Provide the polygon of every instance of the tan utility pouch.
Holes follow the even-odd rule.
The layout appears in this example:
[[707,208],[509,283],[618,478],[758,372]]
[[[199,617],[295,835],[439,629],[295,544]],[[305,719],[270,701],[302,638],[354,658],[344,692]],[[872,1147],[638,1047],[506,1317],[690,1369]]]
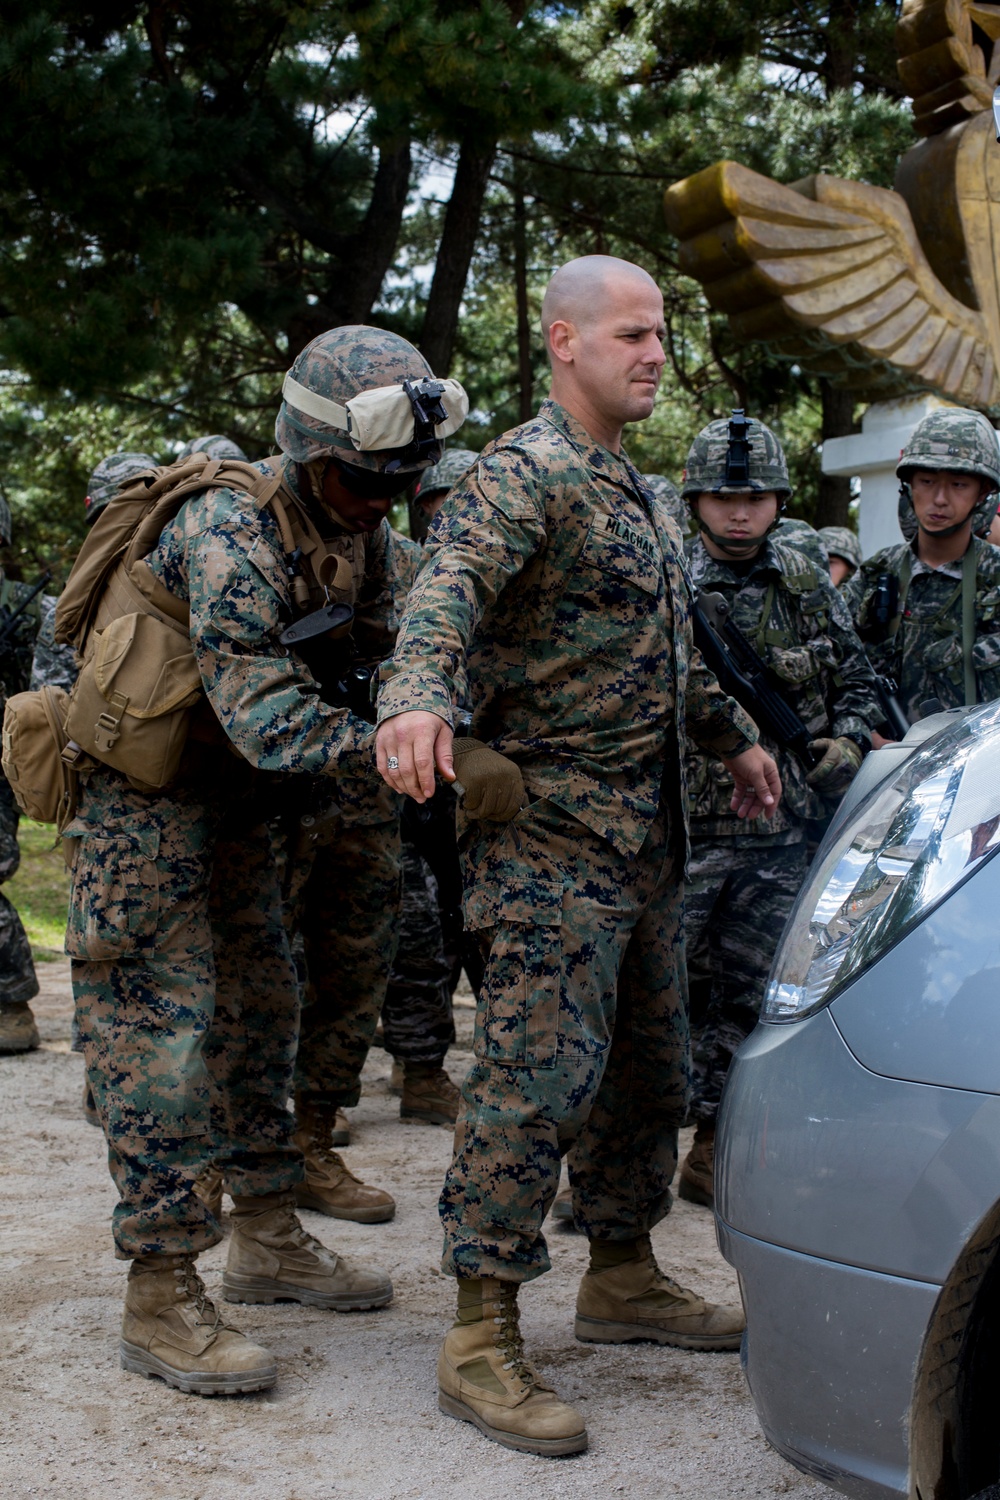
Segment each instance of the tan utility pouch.
[[139,790],[157,790],[167,785],[177,773],[186,742],[191,711],[201,695],[200,676],[186,629],[178,624],[138,611],[123,615],[93,633],[89,653],[73,691],[66,724],[68,736],[87,754],[124,773]]
[[8,700],[4,714],[0,763],[20,809],[28,817],[40,822],[54,824],[61,830],[76,813],[77,773],[62,757],[68,740],[65,724],[69,698],[64,689],[46,686],[40,690],[18,693]]

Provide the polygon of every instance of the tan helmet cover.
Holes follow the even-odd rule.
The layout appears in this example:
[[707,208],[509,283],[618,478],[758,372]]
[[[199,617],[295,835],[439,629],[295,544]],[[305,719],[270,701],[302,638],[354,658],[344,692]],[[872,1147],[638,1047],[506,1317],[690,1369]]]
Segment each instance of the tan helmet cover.
[[[362,453],[404,448],[414,439],[414,416],[412,404],[401,383],[360,392],[343,405],[301,386],[289,373],[284,379],[282,395],[287,403],[303,414],[347,433],[355,449]],[[444,387],[441,401],[447,413],[447,420],[435,427],[435,435],[442,439],[454,433],[464,423],[469,411],[468,396],[458,380],[446,379],[439,383]]]

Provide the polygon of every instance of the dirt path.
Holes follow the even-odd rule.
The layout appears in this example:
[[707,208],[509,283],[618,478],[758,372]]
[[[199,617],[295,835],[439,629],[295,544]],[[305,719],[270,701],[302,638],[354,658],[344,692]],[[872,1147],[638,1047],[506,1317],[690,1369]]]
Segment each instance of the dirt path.
[[[768,1448],[759,1431],[736,1355],[695,1355],[645,1345],[601,1349],[572,1339],[572,1304],[585,1261],[584,1242],[562,1229],[550,1235],[555,1271],[527,1288],[522,1298],[529,1349],[563,1394],[586,1411],[592,1446],[585,1456],[553,1461],[511,1453],[437,1412],[434,1370],[438,1344],[452,1312],[453,1283],[440,1275],[436,1196],[450,1150],[448,1130],[399,1124],[396,1102],[387,1095],[388,1062],[381,1050],[371,1054],[348,1161],[361,1175],[395,1193],[399,1211],[388,1226],[356,1227],[304,1213],[307,1227],[350,1255],[370,1257],[394,1275],[396,1301],[382,1313],[341,1316],[288,1306],[230,1308],[232,1322],[276,1352],[280,1381],[269,1394],[201,1400],[117,1369],[117,1338],[126,1268],[112,1253],[108,1222],[114,1199],[100,1135],[81,1114],[82,1059],[70,1052],[68,964],[40,965],[42,1049],[23,1058],[0,1058],[0,1317],[2,1408],[0,1423],[0,1496],[58,1495],[73,1500],[342,1500],[587,1500],[619,1495],[642,1499],[795,1496],[797,1500],[826,1500],[831,1491],[799,1475]],[[662,1265],[715,1298],[736,1298],[735,1278],[718,1256],[709,1212],[682,1202],[653,1236]],[[219,1288],[225,1246],[201,1259],[210,1292]],[[471,1044],[471,1013],[460,1010],[460,1047]],[[459,1050],[450,1060],[455,1075],[469,1058]]]

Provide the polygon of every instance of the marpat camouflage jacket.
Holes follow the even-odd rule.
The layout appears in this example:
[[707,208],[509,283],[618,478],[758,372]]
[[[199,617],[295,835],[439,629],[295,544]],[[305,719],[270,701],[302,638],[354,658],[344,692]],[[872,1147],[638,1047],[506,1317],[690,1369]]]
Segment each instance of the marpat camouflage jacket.
[[473,703],[472,733],[518,763],[530,792],[558,803],[626,855],[637,853],[657,812],[663,785],[676,815],[675,835],[683,843],[686,734],[727,755],[745,749],[757,739],[753,723],[722,690],[693,648],[688,585],[680,537],[666,507],[649,492],[628,460],[602,447],[561,406],[546,400],[538,416],[489,445],[469,479],[446,499],[425,546],[428,558],[408,601],[393,661],[382,668],[379,721],[406,710],[427,709],[451,723],[457,671],[467,659]]

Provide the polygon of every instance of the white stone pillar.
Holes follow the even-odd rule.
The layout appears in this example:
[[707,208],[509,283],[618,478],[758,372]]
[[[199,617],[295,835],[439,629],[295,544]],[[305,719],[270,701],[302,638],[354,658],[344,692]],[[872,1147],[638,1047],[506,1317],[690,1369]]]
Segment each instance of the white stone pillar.
[[899,484],[895,471],[901,451],[918,424],[930,412],[952,404],[930,394],[908,398],[872,403],[863,416],[861,433],[827,440],[823,445],[821,462],[823,473],[860,478],[859,535],[863,556],[868,557],[882,548],[902,541],[897,515]]

